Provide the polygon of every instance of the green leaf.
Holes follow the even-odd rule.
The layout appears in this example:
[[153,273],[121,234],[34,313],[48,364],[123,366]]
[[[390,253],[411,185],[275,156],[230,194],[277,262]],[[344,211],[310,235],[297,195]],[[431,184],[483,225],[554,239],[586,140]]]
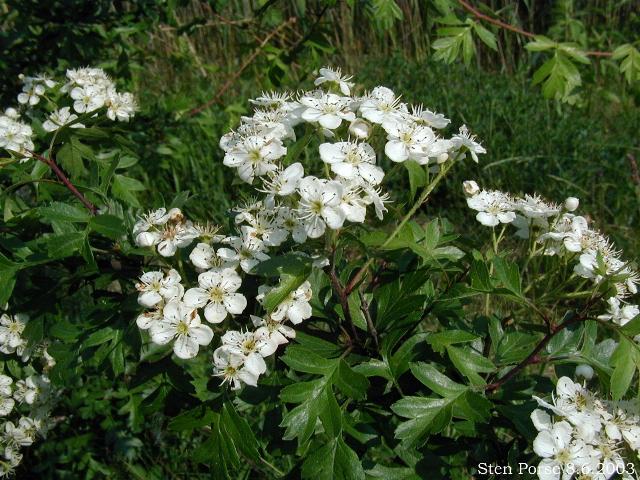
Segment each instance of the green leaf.
[[427,342],[432,346],[433,350],[439,353],[443,353],[446,347],[456,344],[463,343],[467,343],[479,338],[479,336],[470,332],[459,330],[445,330],[447,331],[432,334],[427,337]]
[[396,430],[395,437],[406,442],[412,446],[416,446],[420,445],[426,441],[428,435],[442,431],[450,422],[452,415],[452,405],[456,398],[442,398],[438,399],[412,396],[407,396],[397,402],[391,406],[393,412],[402,417],[411,419],[400,424]]
[[50,221],[71,222],[83,223],[89,221],[90,216],[86,209],[82,209],[66,203],[58,202],[52,202],[51,204],[37,209],[40,216]]
[[496,38],[494,34],[483,26],[480,22],[474,22],[473,27],[475,32],[484,44],[488,46],[492,50],[496,51],[498,50]]
[[73,142],[69,141],[61,147],[56,156],[56,160],[69,175],[73,179],[75,180],[82,176],[85,170],[81,153],[73,146]]
[[92,217],[89,222],[89,226],[91,230],[112,239],[117,240],[126,234],[123,220],[115,215],[107,214]]
[[530,51],[536,52],[549,50],[556,49],[558,45],[557,42],[552,40],[547,37],[540,35],[535,36],[535,40],[526,44],[525,48]]
[[409,201],[412,202],[418,189],[426,185],[427,178],[426,173],[424,167],[419,164],[413,160],[408,160],[402,163],[407,170],[409,178],[410,188],[410,196]]
[[611,394],[614,400],[620,400],[626,393],[630,386],[638,364],[638,353],[635,346],[624,336],[620,336],[620,343],[614,352],[611,360],[614,367],[610,380],[610,386]]
[[441,373],[433,366],[423,362],[411,363],[411,371],[418,380],[434,392],[443,397],[457,396],[467,388],[466,386],[456,383]]
[[139,208],[140,204],[137,198],[133,192],[141,191],[145,190],[145,186],[138,180],[118,174],[113,175],[112,192],[114,196],[126,202],[130,205]]
[[612,59],[621,61],[619,68],[620,72],[624,74],[626,80],[629,84],[633,84],[635,82],[640,81],[640,53],[632,44],[624,44],[614,50]]
[[110,340],[115,336],[116,332],[117,331],[110,327],[106,327],[102,329],[92,333],[82,344],[84,349],[100,345]]
[[458,371],[467,377],[474,385],[483,385],[486,383],[478,373],[489,373],[495,371],[495,367],[491,361],[471,348],[463,348],[448,346],[447,349],[448,356]]
[[83,246],[86,237],[84,232],[74,232],[56,235],[50,237],[47,242],[47,248],[49,257],[54,258],[63,258],[74,254]]
[[323,445],[309,454],[302,467],[302,478],[318,480],[365,480],[365,474],[357,454],[347,445],[340,436]]
[[340,389],[345,396],[358,400],[364,399],[367,391],[369,387],[369,383],[366,377],[362,374],[355,371],[347,364],[345,360],[341,359],[337,370],[334,375],[333,379],[334,385]]
[[502,283],[502,285],[515,295],[522,298],[521,280],[519,270],[516,264],[501,257],[494,257],[493,263],[498,280]]
[[232,439],[235,446],[243,455],[257,463],[261,461],[259,450],[259,444],[254,432],[249,425],[246,420],[239,415],[230,401],[224,404],[222,412],[221,425],[225,433]]

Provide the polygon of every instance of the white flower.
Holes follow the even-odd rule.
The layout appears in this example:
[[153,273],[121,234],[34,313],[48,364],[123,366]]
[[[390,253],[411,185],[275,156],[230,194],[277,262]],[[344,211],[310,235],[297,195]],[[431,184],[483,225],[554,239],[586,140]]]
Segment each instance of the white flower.
[[73,106],[74,110],[79,113],[91,112],[102,107],[106,100],[104,92],[92,85],[90,85],[83,87],[74,87],[69,94],[74,101]]
[[349,81],[353,77],[349,76],[344,76],[339,68],[335,69],[326,67],[320,69],[318,78],[315,78],[314,85],[318,86],[324,83],[330,83],[336,85],[340,90],[343,95],[349,96],[354,85],[354,83]]
[[[58,110],[51,113],[46,121],[42,125],[45,131],[50,132],[56,131],[61,127],[76,120],[78,116],[70,112],[70,107],[63,107]],[[84,128],[85,126],[80,123],[75,123],[71,125],[71,128]]]
[[15,400],[32,405],[36,403],[36,402],[41,404],[46,402],[50,393],[51,387],[49,378],[43,375],[31,375],[24,380],[19,380],[16,384],[16,388],[14,392],[14,396]]
[[421,106],[413,106],[411,113],[407,116],[417,123],[426,125],[433,128],[440,129],[444,128],[450,123],[450,119],[448,119],[442,114],[436,113],[424,108]]
[[467,203],[470,208],[479,212],[475,218],[482,224],[486,226],[494,227],[501,223],[509,223],[514,221],[516,217],[514,210],[514,205],[512,199],[507,195],[498,191],[488,191],[484,190],[479,193],[471,197],[467,198]]
[[295,192],[300,181],[304,175],[303,165],[297,162],[282,170],[278,169],[267,172],[267,178],[263,178],[264,187],[261,191],[272,195],[287,196]]
[[467,127],[464,125],[459,129],[459,133],[454,135],[451,140],[455,148],[458,149],[464,147],[468,149],[473,159],[477,164],[478,160],[478,154],[483,154],[487,151],[475,140],[475,136],[470,134]]
[[554,216],[560,212],[560,208],[556,205],[548,203],[538,195],[531,195],[525,194],[524,199],[518,199],[515,203],[515,208],[528,218],[544,218]]
[[340,206],[343,190],[341,183],[316,178],[311,175],[302,179],[299,186],[300,200],[298,210],[303,225],[309,238],[318,238],[324,234],[326,226],[334,230],[342,227],[345,219],[345,215]]
[[10,414],[14,407],[15,403],[14,399],[12,397],[12,390],[11,386],[13,382],[12,378],[6,375],[0,374],[0,417],[4,417]]
[[279,206],[276,213],[279,225],[290,233],[293,239],[297,243],[304,243],[308,237],[305,229],[295,211],[288,207]]
[[607,321],[609,320],[621,326],[623,326],[640,314],[640,308],[636,305],[626,304],[621,307],[621,301],[615,297],[611,297],[606,301],[609,305],[608,312],[599,316],[598,319]]
[[338,128],[341,124],[343,120],[350,122],[355,120],[355,115],[348,107],[349,99],[330,93],[317,96],[304,96],[300,98],[299,102],[305,109],[302,113],[302,119],[309,122],[317,122],[324,128],[330,130]]
[[586,364],[581,364],[576,367],[575,374],[576,377],[582,377],[587,381],[592,379],[595,373],[593,369],[590,365]]
[[233,268],[239,265],[244,272],[249,273],[257,264],[270,258],[265,252],[266,248],[263,242],[249,237],[244,236],[242,237],[230,237],[226,242],[231,248],[222,247],[217,250],[217,255],[225,262]]
[[575,197],[567,197],[564,203],[564,206],[567,211],[571,212],[576,211],[579,206],[579,199]]
[[163,313],[164,303],[157,304],[153,310],[144,312],[139,315],[136,319],[136,323],[138,327],[142,330],[147,330],[155,323],[162,321],[163,317]]
[[166,257],[173,256],[176,252],[178,248],[184,248],[191,244],[192,241],[199,236],[198,230],[194,227],[190,221],[186,221],[180,209],[174,208],[167,213],[165,209],[162,208],[148,214],[139,220],[134,226],[133,233],[135,237],[136,245],[144,247],[153,246],[157,245],[157,250],[159,254]]
[[153,323],[149,329],[151,340],[155,343],[163,345],[175,340],[173,347],[174,353],[180,358],[185,359],[189,359],[194,357],[198,354],[199,346],[204,346],[210,343],[213,337],[213,332],[210,327],[202,324],[199,316],[194,308],[186,305],[182,302],[177,301],[173,301],[166,304],[163,310],[163,319],[159,322]]
[[8,439],[15,444],[21,446],[28,446],[32,445],[35,439],[34,437],[33,420],[27,417],[21,417],[17,426],[12,422],[5,422],[5,434]]
[[250,99],[249,102],[255,105],[262,107],[279,108],[287,104],[291,99],[291,95],[286,92],[282,93],[278,92],[262,92],[261,96],[260,96],[255,99]]
[[296,334],[295,330],[280,321],[276,321],[270,316],[263,318],[251,315],[251,319],[255,327],[257,327],[255,333],[259,336],[268,338],[273,343],[280,345],[288,343],[288,339],[295,338]]
[[468,180],[463,182],[463,188],[465,195],[469,196],[473,196],[480,192],[480,188],[476,182],[472,180]]
[[236,293],[242,283],[242,279],[234,269],[226,268],[201,273],[198,278],[199,287],[187,290],[184,296],[184,301],[186,305],[199,308],[204,307],[204,313],[206,320],[212,323],[220,323],[226,318],[228,314],[237,315],[243,312],[247,305],[247,301],[243,294]]
[[0,352],[10,354],[15,352],[23,347],[25,343],[24,339],[21,336],[28,321],[28,317],[22,314],[18,314],[11,316],[4,314],[0,318]]
[[368,203],[373,203],[377,217],[381,220],[383,219],[383,214],[389,210],[385,207],[385,203],[390,203],[389,197],[389,193],[383,193],[381,188],[380,188],[365,184],[363,184],[362,187],[366,194],[365,199]]
[[287,239],[289,232],[281,226],[278,217],[274,217],[266,214],[258,214],[250,223],[250,225],[243,225],[241,228],[243,238],[250,239],[250,241],[256,241],[261,242],[267,247],[279,246]]
[[134,115],[137,109],[137,105],[134,97],[130,92],[120,93],[116,92],[115,89],[109,89],[105,102],[107,106],[107,117],[113,121],[118,120],[128,122]]
[[348,130],[349,134],[360,140],[367,139],[371,134],[372,129],[370,124],[362,119],[358,118],[351,122]]
[[21,76],[24,83],[22,91],[17,97],[18,103],[26,105],[33,106],[39,103],[41,97],[45,92],[45,86],[38,82],[34,81],[35,79],[33,77],[29,77]]
[[273,354],[277,349],[277,343],[262,335],[255,332],[243,332],[228,330],[222,337],[222,348],[233,354],[244,356],[244,368],[253,375],[258,376],[266,372],[266,364],[263,358]]
[[223,378],[223,383],[230,383],[232,391],[240,389],[243,383],[256,387],[259,374],[255,374],[244,367],[245,356],[230,352],[228,349],[221,347],[215,350],[213,356],[215,371],[215,375]]
[[145,272],[140,278],[140,282],[136,284],[136,288],[140,293],[138,296],[138,303],[143,306],[149,308],[153,307],[163,301],[169,301],[181,298],[184,292],[184,288],[181,284],[181,278],[179,274],[176,270],[172,269],[166,275],[161,271],[157,271]]
[[245,138],[230,149],[225,155],[223,162],[226,166],[237,168],[238,174],[242,180],[248,183],[252,183],[255,176],[262,176],[277,168],[273,162],[287,154],[287,149],[282,144],[280,140],[259,136],[253,135]]
[[385,121],[392,121],[401,120],[406,111],[406,105],[402,104],[393,91],[386,87],[378,86],[364,99],[360,106],[360,112],[365,119],[377,124],[381,124]]
[[233,268],[233,265],[226,262],[218,256],[214,248],[209,243],[198,243],[195,248],[191,252],[189,257],[194,266],[199,269],[204,270],[215,268]]
[[0,115],[0,148],[21,154],[26,159],[32,156],[30,152],[35,149],[32,138],[33,132],[30,126],[21,122],[10,115]]
[[431,128],[411,122],[384,121],[383,126],[388,134],[385,149],[386,154],[393,162],[403,162],[409,159],[416,161],[423,165],[427,164],[430,158],[437,157],[442,154],[447,152],[450,145],[447,141],[439,140]]
[[355,180],[350,180],[339,177],[338,180],[343,187],[342,191],[342,195],[340,199],[340,208],[343,212],[346,220],[356,223],[361,223],[365,221],[366,217],[366,206],[370,203],[368,195],[363,195],[363,187]]
[[276,321],[282,321],[288,318],[295,326],[304,320],[310,318],[312,314],[312,309],[309,303],[312,297],[312,292],[310,283],[306,280],[302,285],[288,295],[286,299],[281,302],[274,310],[271,314],[271,318]]
[[578,467],[585,463],[585,445],[581,442],[572,442],[572,436],[573,428],[567,421],[561,421],[554,424],[548,429],[540,431],[534,441],[533,446],[534,452],[539,456],[543,458],[538,467],[538,475],[541,480],[559,479],[563,471],[572,467]]
[[382,181],[384,174],[383,170],[379,167],[375,165],[376,161],[376,155],[374,149],[367,143],[341,142],[335,143],[324,143],[320,145],[319,150],[321,159],[326,163],[331,164],[331,170],[338,175],[347,179],[351,179],[360,178],[373,185],[377,185]]

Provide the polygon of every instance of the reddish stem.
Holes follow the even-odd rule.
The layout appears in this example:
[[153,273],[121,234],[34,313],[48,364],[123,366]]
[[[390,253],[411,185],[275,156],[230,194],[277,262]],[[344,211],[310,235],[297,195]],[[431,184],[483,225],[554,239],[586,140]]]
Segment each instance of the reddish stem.
[[46,158],[44,156],[34,152],[28,152],[35,158],[49,166],[60,180],[80,201],[90,212],[92,215],[96,215],[97,210],[96,206],[91,203],[73,184],[53,159]]
[[[504,22],[498,19],[493,18],[487,15],[482,13],[464,0],[458,0],[458,3],[464,8],[476,17],[505,29],[519,34],[529,38],[535,38],[536,34],[522,29],[513,25]],[[598,57],[610,57],[614,53],[605,51],[586,51],[584,55]]]

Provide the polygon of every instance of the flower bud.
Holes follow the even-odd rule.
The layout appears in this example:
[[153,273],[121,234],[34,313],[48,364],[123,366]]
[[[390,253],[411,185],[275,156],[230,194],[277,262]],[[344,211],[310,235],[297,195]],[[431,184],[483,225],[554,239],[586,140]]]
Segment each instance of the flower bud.
[[356,119],[350,124],[349,129],[349,133],[359,139],[364,139],[368,138],[371,132],[371,125],[364,120],[360,119]]
[[567,211],[572,212],[574,211],[578,208],[579,204],[579,199],[575,197],[569,197],[564,201],[564,206]]
[[589,365],[585,364],[581,364],[576,367],[575,373],[576,377],[583,377],[587,380],[591,380],[594,376],[594,372],[593,368]]
[[441,153],[437,158],[437,163],[440,164],[444,163],[445,162],[449,159],[449,154],[447,153]]
[[479,186],[474,180],[463,181],[463,189],[466,195],[469,196],[473,196],[477,194],[480,190]]

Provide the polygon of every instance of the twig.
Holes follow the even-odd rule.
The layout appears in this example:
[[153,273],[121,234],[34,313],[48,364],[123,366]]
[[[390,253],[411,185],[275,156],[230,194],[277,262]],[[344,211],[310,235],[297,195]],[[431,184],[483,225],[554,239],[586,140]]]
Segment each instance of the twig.
[[340,282],[335,269],[336,251],[334,246],[329,272],[329,275],[332,287],[338,297],[340,303],[342,308],[345,320],[349,326],[354,339],[357,343],[360,341],[356,328],[352,320],[349,308],[348,300],[348,296]]
[[60,180],[80,201],[90,212],[92,215],[96,215],[97,210],[96,206],[91,203],[73,184],[57,164],[54,159],[47,158],[35,152],[29,151],[32,156],[49,166]]
[[633,154],[629,153],[628,152],[627,157],[627,158],[629,162],[631,170],[631,177],[633,181],[636,185],[640,186],[640,174],[635,156]]
[[373,338],[376,350],[379,350],[379,344],[377,331],[373,323],[370,312],[368,303],[363,293],[359,290],[360,303],[361,303],[360,307],[363,314],[365,318],[369,332]]
[[270,32],[262,41],[236,72],[226,81],[213,98],[202,105],[191,110],[186,115],[190,117],[198,114],[210,107],[219,101],[227,90],[236,82],[239,77],[252,63],[259,54],[264,46],[276,35],[284,28],[296,23],[297,19],[295,17],[291,17],[285,22],[281,24]]
[[[529,38],[535,38],[536,34],[522,29],[513,25],[504,22],[498,19],[494,18],[482,13],[464,0],[458,0],[458,3],[464,8],[478,18],[505,29],[519,34]],[[584,54],[588,56],[601,57],[611,57],[614,53],[605,51],[585,51]]]
[[570,325],[582,321],[586,319],[585,314],[595,299],[591,298],[579,314],[552,328],[542,339],[528,356],[498,380],[483,387],[488,392],[494,392],[518,373],[527,366],[541,362],[541,360],[538,354],[543,350],[553,337]]

